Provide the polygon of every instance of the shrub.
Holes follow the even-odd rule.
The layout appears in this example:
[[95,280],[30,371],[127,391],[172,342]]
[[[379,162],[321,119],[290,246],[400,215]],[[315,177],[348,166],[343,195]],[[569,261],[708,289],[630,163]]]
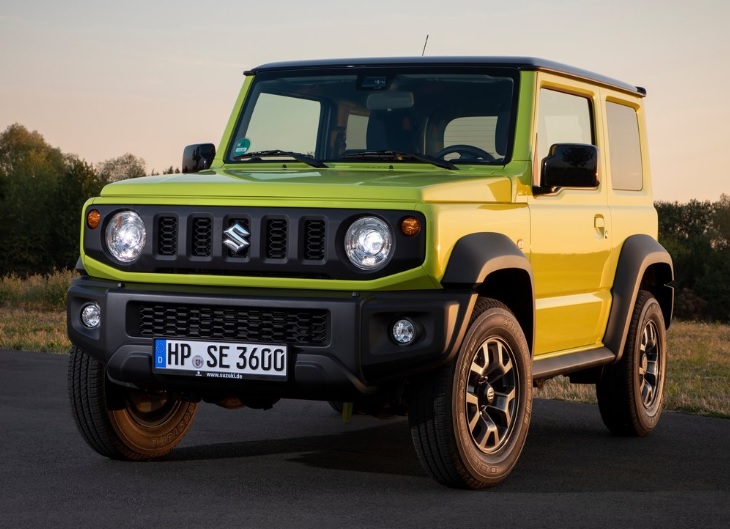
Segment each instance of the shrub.
[[23,278],[16,275],[7,276],[0,279],[0,305],[12,308],[18,308],[44,310],[64,310],[66,301],[66,293],[73,278],[77,275],[75,271],[68,270],[64,271],[58,271],[45,275],[33,275]]

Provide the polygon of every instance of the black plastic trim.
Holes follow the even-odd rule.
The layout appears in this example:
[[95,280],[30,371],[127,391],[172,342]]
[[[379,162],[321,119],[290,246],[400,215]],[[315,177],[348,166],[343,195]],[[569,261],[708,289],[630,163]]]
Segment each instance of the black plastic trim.
[[[521,324],[531,351],[534,351],[535,321],[534,280],[530,263],[526,257],[513,241],[503,234],[487,232],[470,234],[460,239],[454,247],[441,283],[446,289],[472,289],[482,295],[493,297],[509,306]],[[506,284],[516,285],[508,289],[504,288]]]
[[[631,316],[638,292],[642,288],[650,290],[660,303],[667,329],[670,325],[673,311],[674,289],[669,285],[674,279],[672,258],[665,248],[649,235],[638,234],[627,238],[623,245],[616,270],[614,284],[612,288],[612,305],[603,342],[605,346],[613,352],[617,362],[621,358],[629,328]],[[653,277],[647,277],[647,271],[653,268]]]
[[605,347],[601,347],[593,349],[547,358],[535,358],[532,370],[533,380],[538,380],[547,379],[559,375],[564,375],[573,372],[611,363],[615,358],[614,352]]
[[532,280],[532,270],[528,260],[512,240],[503,234],[497,233],[474,233],[461,238],[454,247],[441,283],[446,288],[467,288],[476,286],[482,283],[490,273],[498,270],[515,268],[526,271]]
[[[448,291],[444,290],[379,292],[295,291],[283,289],[205,288],[197,286],[128,284],[82,277],[73,281],[67,295],[67,317],[68,335],[73,343],[107,365],[109,376],[117,382],[145,387],[166,387],[195,392],[231,391],[260,393],[279,397],[336,399],[345,394],[367,394],[384,384],[403,380],[411,374],[446,363],[458,351],[476,294],[470,291]],[[290,361],[288,381],[203,379],[155,372],[152,367],[154,337],[133,336],[126,320],[127,306],[141,301],[168,304],[241,307],[268,309],[321,309],[329,312],[329,334],[325,344],[288,344]],[[388,338],[391,324],[400,317],[409,317],[422,331],[412,345],[403,347]],[[80,321],[81,308],[88,302],[97,302],[102,309],[103,324],[98,329],[87,329]]]

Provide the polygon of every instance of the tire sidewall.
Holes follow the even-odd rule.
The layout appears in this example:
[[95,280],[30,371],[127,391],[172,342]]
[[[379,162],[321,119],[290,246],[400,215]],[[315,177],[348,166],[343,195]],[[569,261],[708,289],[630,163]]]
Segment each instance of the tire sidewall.
[[197,404],[183,401],[176,401],[168,414],[163,421],[153,426],[146,425],[135,418],[133,414],[126,408],[108,411],[110,423],[120,442],[120,450],[131,450],[134,455],[152,458],[161,456],[168,452],[180,442],[191,426],[197,410]]
[[[507,476],[518,460],[526,439],[530,421],[532,404],[531,399],[532,391],[531,360],[528,347],[523,332],[510,312],[501,308],[490,308],[475,318],[468,331],[456,360],[453,385],[452,412],[456,445],[469,474],[480,477],[483,481],[500,480]],[[505,342],[513,351],[515,359],[515,368],[518,374],[518,402],[514,426],[506,443],[492,454],[486,454],[476,447],[470,434],[466,412],[465,396],[471,363],[478,348],[491,338],[498,338]]]
[[[663,408],[664,394],[664,386],[667,366],[666,343],[666,333],[663,316],[660,306],[654,297],[649,297],[641,308],[639,323],[632,341],[626,344],[630,349],[624,352],[631,355],[627,364],[631,381],[631,395],[633,399],[632,405],[634,409],[634,413],[640,427],[647,432],[653,430],[658,422]],[[659,351],[659,364],[658,393],[652,405],[648,408],[643,404],[640,386],[639,366],[641,361],[641,342],[644,329],[652,320],[657,330],[657,339]]]
[[192,424],[198,405],[197,403],[178,400],[171,397],[169,410],[150,421],[134,414],[129,399],[129,388],[115,384],[108,379],[105,367],[102,362],[75,345],[70,352],[68,371],[68,387],[71,409],[78,431],[89,446],[98,453],[109,458],[123,460],[146,460],[164,456],[180,442]]

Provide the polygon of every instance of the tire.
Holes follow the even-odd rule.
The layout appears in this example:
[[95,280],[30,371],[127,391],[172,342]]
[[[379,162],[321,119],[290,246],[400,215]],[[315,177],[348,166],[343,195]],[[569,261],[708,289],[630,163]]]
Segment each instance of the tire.
[[413,443],[420,462],[430,476],[444,485],[457,488],[480,489],[497,485],[507,477],[515,466],[524,446],[529,426],[532,404],[532,381],[530,352],[523,332],[514,316],[504,304],[488,298],[480,298],[476,304],[468,330],[456,359],[438,370],[410,381],[408,390],[409,420]]
[[626,343],[621,360],[617,363],[606,367],[596,387],[597,400],[603,422],[613,434],[627,436],[645,436],[655,428],[662,412],[667,361],[666,340],[666,330],[663,314],[657,301],[652,294],[646,291],[640,291],[635,304]]
[[72,412],[78,429],[87,444],[98,453],[108,458],[122,460],[148,460],[161,457],[170,452],[183,438],[191,426],[198,404],[173,399],[165,392],[146,392],[123,387],[109,381],[103,364],[79,348],[73,347],[70,354],[68,373],[68,387]]

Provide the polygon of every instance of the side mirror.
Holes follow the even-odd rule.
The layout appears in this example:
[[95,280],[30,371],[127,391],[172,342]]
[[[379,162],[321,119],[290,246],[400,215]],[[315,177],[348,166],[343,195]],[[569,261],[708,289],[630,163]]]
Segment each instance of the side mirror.
[[195,144],[186,146],[183,153],[182,166],[182,173],[195,173],[207,169],[210,165],[216,153],[215,145],[208,143],[204,144]]
[[540,180],[540,186],[533,186],[533,194],[545,194],[554,192],[563,187],[580,188],[596,188],[599,184],[597,177],[598,155],[597,146],[585,144],[555,144],[550,147],[549,155],[543,159]]

